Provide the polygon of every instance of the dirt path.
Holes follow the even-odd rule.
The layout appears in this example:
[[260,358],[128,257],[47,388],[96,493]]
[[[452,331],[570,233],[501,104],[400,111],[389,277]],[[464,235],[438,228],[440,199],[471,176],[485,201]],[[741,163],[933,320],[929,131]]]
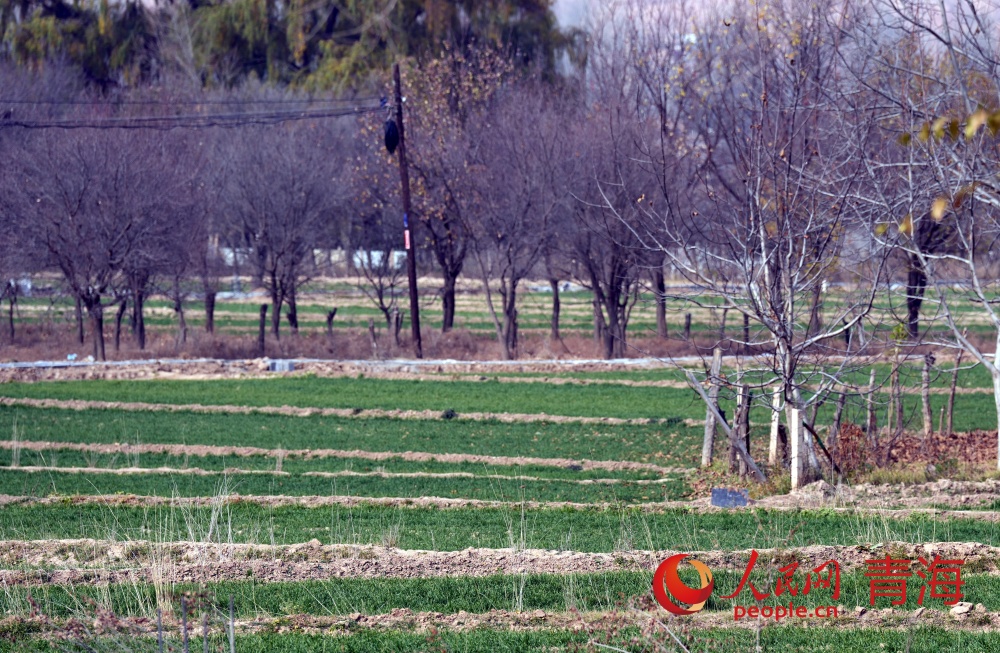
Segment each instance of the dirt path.
[[399,460],[420,462],[467,463],[502,466],[537,466],[569,468],[583,470],[628,471],[645,471],[666,475],[692,473],[692,468],[664,467],[649,463],[629,461],[610,461],[576,460],[564,458],[545,458],[444,453],[414,452],[376,452],[361,450],[315,449],[272,449],[249,447],[176,444],[147,444],[111,443],[107,444],[54,442],[46,441],[7,441],[0,441],[0,448],[7,449],[19,448],[28,450],[43,451],[64,449],[105,454],[128,454],[154,453],[181,456],[235,456],[240,457],[259,456],[312,459],[332,458],[383,461]]

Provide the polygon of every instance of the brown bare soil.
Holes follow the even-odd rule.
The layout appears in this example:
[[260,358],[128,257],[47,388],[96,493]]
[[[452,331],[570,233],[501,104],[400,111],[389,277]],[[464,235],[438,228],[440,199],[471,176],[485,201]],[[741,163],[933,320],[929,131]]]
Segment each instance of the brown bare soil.
[[[104,444],[33,441],[19,441],[15,444],[22,449],[41,451],[60,449],[94,452],[104,454],[162,453],[172,455],[209,456],[262,456],[311,459],[334,458],[356,458],[378,461],[397,459],[420,462],[467,463],[502,466],[542,466],[561,467],[578,466],[583,470],[632,471],[649,471],[666,475],[691,472],[689,468],[662,467],[655,464],[629,461],[610,461],[574,460],[562,458],[542,458],[467,454],[412,452],[376,452],[360,450],[316,449],[269,449],[250,447],[168,444]],[[10,449],[16,446],[12,440],[0,441],[0,448]]]
[[[0,405],[51,408],[82,411],[94,409],[151,412],[186,412],[228,414],[271,414],[304,417],[320,415],[348,418],[385,418],[419,420],[441,419],[440,411],[320,408],[283,406],[249,406],[153,403],[19,398],[0,397]],[[579,417],[536,414],[468,412],[457,415],[456,420],[483,421],[487,420],[508,423],[533,423],[537,422],[560,423],[632,425],[650,424],[651,420],[643,418],[633,419],[602,417]]]
[[[443,576],[486,576],[496,574],[567,574],[630,570],[653,571],[661,561],[679,551],[623,551],[612,553],[586,553],[566,551],[470,548],[462,551],[422,551],[363,545],[321,545],[317,539],[303,544],[279,546],[205,543],[89,540],[0,541],[0,583],[10,585],[73,584],[136,582],[213,582],[251,578],[265,583],[340,578],[417,578]],[[962,559],[980,573],[1000,572],[1000,548],[978,543],[952,542],[928,544],[889,542],[874,546],[815,546],[781,549],[758,549],[760,567],[777,569],[794,561],[810,569],[836,559],[844,570],[864,567],[865,561],[889,551],[912,558],[937,556]],[[744,570],[751,554],[750,549],[733,551],[684,551],[715,569]]]
[[[406,608],[396,608],[386,613],[321,616],[299,614],[235,621],[234,630],[240,634],[262,632],[320,634],[332,636],[354,634],[360,629],[409,631],[428,634],[430,643],[435,632],[486,629],[518,631],[552,629],[584,632],[593,636],[592,641],[602,641],[601,633],[627,626],[639,626],[643,633],[656,632],[660,640],[665,640],[664,625],[679,633],[697,638],[696,629],[720,628],[753,629],[760,627],[807,627],[819,624],[826,628],[857,629],[893,628],[906,631],[916,626],[935,626],[957,632],[995,632],[1000,630],[1000,613],[988,611],[979,603],[960,616],[941,610],[872,609],[840,605],[840,617],[824,619],[787,619],[777,624],[767,620],[744,619],[736,623],[729,611],[701,612],[691,616],[673,617],[654,605],[651,599],[634,601],[638,606],[610,612],[548,611],[540,610],[526,611],[492,610],[486,613],[458,613],[416,612]],[[24,617],[16,616],[0,619],[0,630],[13,633],[23,629],[57,640],[85,639],[97,635],[121,635],[152,638],[156,636],[156,620],[149,617],[122,617],[100,612],[95,618],[58,620],[35,615]],[[178,615],[167,614],[164,618],[164,634],[176,637],[181,630]],[[190,625],[187,632],[196,643],[202,637],[202,628],[196,623]],[[217,623],[209,629],[218,632],[220,627]]]
[[[401,346],[396,346],[391,337],[380,337],[377,351],[373,351],[367,329],[336,329],[332,340],[320,330],[313,331],[301,330],[296,336],[283,329],[284,337],[276,341],[270,333],[266,337],[265,355],[275,358],[315,358],[337,360],[372,360],[413,356],[413,349],[406,334],[401,339]],[[140,351],[129,338],[124,338],[119,352],[113,351],[110,324],[106,336],[108,360],[131,360],[165,358],[198,358],[251,359],[259,355],[256,334],[209,334],[191,329],[187,342],[178,349],[175,330],[147,330],[147,348]],[[76,353],[82,358],[91,353],[91,342],[79,345],[71,328],[39,328],[33,325],[20,325],[13,344],[5,338],[0,357],[1,361],[65,360],[67,354]],[[425,328],[422,333],[423,354],[427,359],[478,360],[502,360],[502,352],[493,333],[473,332],[467,329],[456,329],[446,334]],[[552,341],[546,330],[520,329],[518,349],[520,360],[545,359],[601,359],[603,348],[589,335],[565,330],[560,341]],[[697,336],[691,341],[634,336],[629,339],[628,357],[655,356],[662,357],[695,355],[711,351],[715,338]],[[375,321],[379,330],[384,332],[384,324]]]
[[[288,472],[272,470],[252,470],[230,467],[220,470],[207,470],[195,467],[119,467],[115,468],[103,467],[47,466],[18,466],[17,471],[32,473],[53,472],[83,474],[138,475],[151,474],[166,474],[202,476],[255,475],[289,476]],[[543,481],[581,485],[593,485],[598,484],[609,485],[621,483],[622,479],[578,479],[544,478],[526,475],[474,474],[470,472],[448,472],[444,473],[422,472],[412,472],[398,473],[380,471],[360,472],[349,470],[342,470],[334,472],[310,471],[301,475],[328,478],[355,477],[399,478],[474,478],[519,481]],[[655,485],[667,483],[672,479],[665,478],[653,480],[632,480],[627,482],[637,485]]]
[[[457,360],[440,361],[430,366],[410,361],[311,361],[298,363],[294,372],[278,373],[268,371],[268,359],[252,358],[240,360],[212,361],[156,361],[124,367],[97,363],[87,366],[36,369],[35,368],[0,369],[0,382],[9,381],[27,382],[57,380],[116,379],[132,380],[155,379],[198,380],[311,374],[326,378],[355,377],[363,373],[367,378],[419,380],[491,381],[505,383],[544,383],[550,385],[611,385],[633,387],[654,387],[687,388],[687,382],[672,380],[588,379],[554,375],[576,372],[585,373],[635,370],[637,366],[596,360],[552,362],[548,360],[489,361]],[[956,388],[956,394],[992,394],[992,388]],[[512,373],[554,374],[549,376],[514,377],[497,375]],[[944,395],[950,393],[950,388],[936,387],[928,389],[931,394]],[[904,387],[903,394],[919,394],[919,388]],[[665,362],[657,367],[669,368],[670,364]]]
[[[1000,512],[992,510],[972,510],[959,508],[981,507],[998,496],[999,481],[988,481],[983,483],[942,481],[934,483],[908,486],[888,485],[875,486],[864,484],[851,488],[844,486],[835,488],[823,480],[787,494],[770,496],[754,501],[745,510],[759,508],[796,511],[805,508],[822,508],[836,512],[883,515],[888,518],[902,519],[915,514],[925,514],[942,520],[960,518],[1000,522]],[[620,505],[611,503],[542,502],[513,502],[437,497],[404,498],[390,497],[251,495],[233,494],[215,497],[158,497],[114,494],[110,495],[80,495],[65,497],[32,497],[17,495],[0,495],[0,506],[18,504],[44,505],[53,503],[92,504],[139,507],[150,506],[207,506],[228,503],[245,502],[266,506],[290,506],[309,507],[373,505],[396,507],[477,508],[527,508],[618,509]],[[708,512],[733,510],[713,507],[707,496],[692,500],[642,503],[630,506],[650,513],[680,509]],[[946,505],[959,509],[945,509]]]

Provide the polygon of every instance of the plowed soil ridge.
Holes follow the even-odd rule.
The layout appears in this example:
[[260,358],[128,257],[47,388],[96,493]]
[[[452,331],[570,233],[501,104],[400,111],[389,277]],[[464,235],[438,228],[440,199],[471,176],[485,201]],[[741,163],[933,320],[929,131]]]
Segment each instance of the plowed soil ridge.
[[108,454],[122,454],[151,453],[181,456],[236,456],[240,457],[259,456],[312,459],[329,458],[355,458],[377,461],[400,460],[418,462],[465,463],[504,466],[540,466],[613,471],[647,471],[665,475],[691,473],[692,468],[665,467],[650,463],[623,461],[576,460],[565,458],[544,458],[513,456],[496,456],[473,454],[439,453],[404,451],[406,452],[326,449],[270,449],[253,447],[176,444],[147,444],[111,443],[107,444],[40,441],[20,441],[0,440],[0,448],[7,449],[17,448],[38,451],[63,449]]
[[[7,469],[30,473],[54,472],[78,474],[145,475],[165,474],[197,476],[262,475],[289,477],[290,472],[271,470],[252,470],[237,468],[227,468],[223,470],[207,470],[195,467],[180,468],[163,466],[157,467],[116,467],[36,466],[18,466]],[[620,479],[581,479],[547,478],[524,475],[477,474],[469,472],[449,472],[443,473],[421,472],[401,472],[397,473],[380,471],[362,472],[351,470],[342,470],[334,472],[314,471],[302,472],[302,476],[329,478],[356,477],[395,478],[473,478],[497,480],[564,483],[578,485],[611,485],[625,482]],[[638,485],[661,485],[673,480],[669,478],[650,480],[635,480],[626,482]]]
[[[25,406],[74,410],[111,410],[151,412],[187,412],[217,414],[269,414],[301,417],[322,416],[349,418],[383,418],[417,420],[441,420],[441,411],[426,410],[325,408],[315,407],[272,406],[250,406],[156,403],[22,398],[0,397],[0,405],[13,406]],[[585,424],[645,425],[656,422],[648,418],[587,417],[535,414],[476,412],[464,412],[452,419],[471,421],[498,421],[502,423],[562,423]]]
[[[680,551],[625,551],[602,553],[505,548],[501,549],[474,548],[458,551],[409,550],[371,545],[323,545],[317,540],[295,545],[266,545],[211,543],[127,541],[81,539],[75,540],[0,541],[0,585],[80,584],[140,582],[216,582],[251,578],[259,582],[287,582],[341,578],[410,578],[475,576],[479,577],[500,574],[573,574],[633,570],[652,572],[662,560]],[[864,567],[866,560],[880,557],[890,550],[894,556],[959,559],[976,566],[977,572],[998,573],[1000,548],[973,542],[949,542],[918,544],[891,542],[873,546],[819,545],[782,549],[758,549],[758,567],[777,569],[795,561],[808,570],[836,559],[842,571]],[[714,569],[744,570],[751,553],[750,549],[731,551],[685,551]]]
[[[91,504],[126,507],[169,506],[175,507],[206,506],[241,502],[264,506],[294,506],[306,508],[371,505],[404,508],[486,508],[519,509],[567,508],[584,510],[599,509],[621,509],[621,504],[609,502],[584,503],[561,501],[544,502],[528,501],[523,502],[433,497],[370,497],[327,495],[299,496],[277,495],[242,495],[233,493],[211,497],[171,497],[124,495],[84,495],[39,497],[15,495],[0,495],[0,507],[7,505]],[[915,515],[925,515],[943,520],[961,518],[1000,523],[1000,512],[993,510],[950,510],[940,508],[945,496],[910,497],[899,502],[909,502],[909,506],[899,507],[896,501],[875,494],[867,497],[846,492],[830,495],[807,486],[803,491],[769,497],[753,502],[748,507],[733,509],[712,507],[708,497],[685,501],[652,502],[629,504],[630,508],[652,513],[679,509],[706,513],[759,508],[770,510],[797,511],[806,508],[820,508],[834,513],[876,515],[891,519],[902,519]],[[946,495],[957,505],[971,505],[974,499],[993,495]]]
[[[918,626],[933,626],[955,632],[983,633],[1000,631],[1000,613],[987,611],[982,604],[959,616],[940,610],[874,609],[841,605],[839,617],[822,619],[806,618],[785,619],[779,625],[770,620],[745,618],[735,622],[730,611],[703,611],[682,618],[673,617],[650,601],[637,601],[641,606],[609,612],[567,610],[563,611],[519,611],[495,609],[485,613],[458,612],[447,614],[399,608],[380,614],[351,613],[346,615],[324,616],[302,614],[234,620],[233,629],[238,634],[292,632],[333,636],[357,634],[359,630],[398,630],[421,633],[488,629],[505,631],[567,630],[591,634],[591,642],[604,641],[602,633],[636,625],[645,633],[655,632],[658,636],[654,641],[665,642],[664,623],[682,631],[690,644],[698,644],[699,629],[754,629],[762,627],[808,627],[817,625],[844,630],[870,630],[891,628],[905,631]],[[0,630],[14,633],[22,628],[42,636],[57,639],[72,639],[96,635],[155,638],[156,617],[121,617],[105,613],[80,618],[54,619],[36,615],[0,618]],[[163,621],[164,634],[176,639],[182,631],[178,616],[167,613]],[[199,623],[190,623],[186,632],[196,645],[203,633]],[[219,632],[223,624],[210,624],[210,632]]]

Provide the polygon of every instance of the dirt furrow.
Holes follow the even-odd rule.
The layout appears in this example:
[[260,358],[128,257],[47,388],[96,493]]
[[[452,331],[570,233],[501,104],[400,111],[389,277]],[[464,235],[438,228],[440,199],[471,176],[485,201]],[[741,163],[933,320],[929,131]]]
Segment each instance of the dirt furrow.
[[[152,474],[168,474],[198,476],[264,475],[289,477],[289,472],[273,470],[250,470],[230,467],[223,470],[207,470],[195,467],[180,468],[163,466],[157,467],[121,467],[117,468],[62,466],[20,466],[8,469],[29,473],[52,472],[83,474],[139,475]],[[305,472],[300,475],[327,478],[356,477],[391,478],[423,478],[436,479],[461,478],[562,483],[578,485],[611,485],[624,482],[620,479],[579,479],[547,478],[523,475],[477,474],[469,472],[450,472],[446,473],[416,472],[397,473],[380,471],[362,472],[351,470],[341,470],[335,472],[313,471]],[[661,485],[674,480],[669,478],[664,479],[627,481],[637,485]]]
[[[364,630],[395,630],[429,634],[428,645],[433,646],[435,633],[442,631],[497,630],[505,631],[566,630],[584,633],[593,642],[606,642],[605,632],[638,626],[640,641],[646,641],[651,650],[668,650],[673,644],[665,630],[664,624],[682,635],[688,644],[699,650],[699,630],[727,628],[742,629],[821,626],[846,630],[872,630],[889,628],[906,631],[918,626],[943,628],[955,632],[983,633],[1000,631],[1000,612],[987,612],[983,605],[976,605],[964,614],[956,615],[944,610],[871,609],[860,606],[839,605],[840,614],[833,618],[787,618],[780,622],[746,618],[736,622],[731,611],[703,611],[691,616],[674,617],[648,600],[635,601],[634,605],[610,612],[568,610],[562,611],[531,610],[523,611],[496,609],[483,613],[456,612],[447,614],[399,608],[380,614],[357,613],[327,616],[295,614],[234,620],[233,629],[237,635],[257,633],[299,633],[335,637],[352,635]],[[117,637],[157,637],[156,615],[141,617],[122,617],[104,612],[68,619],[53,619],[37,615],[0,618],[0,630],[7,632],[25,631],[56,640],[87,639],[99,635],[113,641]],[[163,620],[163,634],[174,639],[180,637],[181,627],[178,616],[168,613]],[[195,621],[188,626],[187,633],[197,647],[203,633],[200,625]],[[217,621],[210,625],[210,632],[223,632],[224,623]],[[717,635],[704,643],[720,641]]]
[[[187,412],[217,414],[269,414],[301,417],[322,416],[349,418],[383,418],[417,420],[435,420],[442,419],[441,411],[423,410],[402,410],[331,408],[280,406],[250,406],[154,403],[22,398],[0,397],[0,405],[66,409],[79,411],[91,409],[154,412]],[[657,421],[645,418],[584,417],[534,414],[477,412],[464,412],[450,419],[472,421],[498,421],[504,423],[561,423],[584,424],[646,425]]]
[[[140,582],[214,582],[252,578],[263,583],[342,578],[417,578],[447,576],[487,576],[497,574],[572,574],[632,570],[652,572],[661,561],[679,551],[620,551],[612,553],[592,553],[530,549],[500,549],[474,548],[458,551],[407,550],[373,545],[323,545],[317,540],[295,545],[259,545],[243,544],[93,540],[0,541],[0,585],[78,584]],[[818,545],[780,549],[759,549],[758,568],[776,570],[794,561],[809,569],[836,559],[842,571],[864,567],[866,560],[879,557],[890,551],[896,556],[961,559],[978,573],[998,573],[1000,562],[1000,548],[972,542],[949,542],[921,544],[891,542],[875,546],[834,546]],[[743,571],[752,551],[685,551],[715,570],[725,569]]]
[[[347,476],[358,477],[403,478],[471,478],[518,481],[547,482],[554,482],[581,485],[610,485],[624,483],[639,485],[662,485],[674,480],[670,478],[643,480],[601,479],[576,479],[548,478],[524,475],[476,474],[469,472],[451,472],[443,473],[421,472],[405,472],[399,473],[375,471],[371,472],[358,472],[351,470],[344,470],[336,472],[312,471],[303,473],[303,476],[330,477],[343,477]],[[680,473],[688,473],[693,470],[684,470]]]
[[[621,504],[608,502],[581,503],[577,502],[499,501],[440,497],[369,497],[326,495],[300,496],[276,495],[242,495],[235,493],[209,497],[166,497],[117,494],[111,495],[38,496],[0,495],[0,505],[93,504],[128,507],[165,506],[210,506],[222,503],[250,503],[263,506],[295,506],[309,508],[315,507],[372,505],[405,508],[483,508],[538,509],[549,508],[594,509],[621,509]],[[884,495],[876,491],[869,494],[844,489],[830,493],[814,487],[821,482],[786,495],[769,496],[752,502],[745,510],[758,509],[796,511],[806,508],[818,508],[837,513],[881,516],[892,519],[902,519],[919,514],[944,520],[958,518],[1000,523],[1000,512],[993,510],[959,510],[943,509],[941,505],[980,506],[990,504],[998,495],[990,493],[964,495],[954,494],[899,497],[891,494]],[[708,496],[692,500],[653,502],[630,504],[629,508],[652,513],[678,509],[705,512],[734,510],[712,507]],[[861,490],[872,489],[860,486]]]
[[691,472],[691,468],[663,467],[655,464],[629,461],[611,461],[577,460],[562,458],[543,458],[450,453],[406,452],[324,449],[270,449],[253,447],[175,444],[139,444],[119,443],[107,444],[54,442],[46,441],[0,441],[0,448],[9,449],[16,448],[39,451],[65,449],[106,454],[120,454],[153,453],[173,455],[208,456],[261,456],[310,459],[333,458],[355,458],[378,461],[397,460],[421,462],[464,463],[504,466],[524,466],[531,465],[570,468],[584,470],[626,471],[648,471],[665,475]]
[[[565,373],[586,372],[633,371],[637,369],[672,369],[670,364],[636,366],[610,362],[536,361],[526,360],[501,364],[495,361],[488,364],[472,361],[442,361],[436,365],[414,365],[405,361],[394,362],[338,361],[300,361],[296,363],[296,371],[282,375],[314,375],[325,378],[352,378],[362,374],[367,378],[390,380],[408,380],[519,383],[543,383],[549,385],[602,385],[683,389],[689,387],[685,381],[668,379],[650,380],[587,378],[558,376]],[[269,359],[250,360],[171,362],[152,361],[148,364],[125,367],[95,365],[84,367],[46,369],[42,368],[0,369],[0,381],[36,381],[104,378],[133,379],[215,380],[254,377],[274,377],[277,373],[269,372]],[[991,387],[976,388],[956,388],[957,394],[992,394]],[[833,391],[862,392],[865,388],[853,386],[836,386]],[[949,394],[949,387],[930,388],[930,394]],[[914,387],[903,387],[903,394],[918,394],[921,389]],[[542,376],[503,376],[512,373],[534,373]]]

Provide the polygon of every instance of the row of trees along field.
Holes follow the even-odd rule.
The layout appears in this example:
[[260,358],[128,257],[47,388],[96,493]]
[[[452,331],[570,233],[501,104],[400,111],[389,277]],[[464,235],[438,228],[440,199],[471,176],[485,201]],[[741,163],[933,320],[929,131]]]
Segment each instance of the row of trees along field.
[[[193,279],[202,285],[211,330],[213,298],[227,269],[216,255],[219,245],[252,252],[248,265],[271,295],[271,329],[278,336],[283,316],[295,332],[297,292],[314,271],[312,250],[333,248],[386,253],[361,264],[367,293],[390,321],[400,279],[389,253],[400,246],[400,203],[395,162],[381,146],[388,63],[402,57],[418,248],[440,277],[445,331],[453,327],[456,280],[464,276],[480,283],[505,358],[518,356],[517,297],[528,277],[552,280],[552,336],[558,338],[558,281],[573,279],[593,291],[595,335],[609,358],[625,355],[628,321],[643,289],[656,294],[659,335],[666,335],[666,309],[709,305],[743,321],[725,342],[741,355],[736,382],[706,364],[707,400],[738,386],[745,399],[733,425],[744,424],[751,403],[766,403],[808,422],[835,392],[861,399],[865,390],[845,381],[871,354],[920,343],[963,352],[991,373],[1000,413],[999,314],[996,305],[998,170],[1000,55],[995,9],[970,0],[946,4],[901,0],[691,4],[618,0],[595,7],[584,31],[558,31],[548,1],[329,2],[306,5],[236,0],[149,8],[141,4],[3,3],[0,7],[4,69],[0,186],[4,276],[47,270],[61,272],[78,308],[91,322],[96,357],[103,358],[103,312],[114,306],[117,325],[127,313],[142,345],[142,305],[154,287],[173,299],[182,318],[184,290]],[[712,410],[748,472],[764,477],[745,449],[745,434]],[[806,474],[819,471],[812,438],[803,439]],[[682,285],[666,286],[665,268],[682,278]]]

